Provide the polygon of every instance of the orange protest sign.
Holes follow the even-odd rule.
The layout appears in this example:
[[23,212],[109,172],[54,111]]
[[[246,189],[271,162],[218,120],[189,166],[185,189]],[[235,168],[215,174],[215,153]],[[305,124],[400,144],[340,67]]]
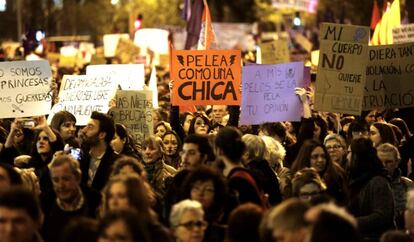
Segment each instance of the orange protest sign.
[[241,78],[241,54],[239,50],[172,50],[171,67],[171,78],[174,82],[172,101],[173,105],[183,106],[196,105],[211,105],[215,104],[230,105],[240,105],[241,101],[241,94],[240,90]]

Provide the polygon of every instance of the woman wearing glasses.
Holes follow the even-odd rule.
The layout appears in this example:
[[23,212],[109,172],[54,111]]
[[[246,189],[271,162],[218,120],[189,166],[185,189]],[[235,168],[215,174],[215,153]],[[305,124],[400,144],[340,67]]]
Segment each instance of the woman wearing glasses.
[[335,162],[340,165],[343,169],[346,169],[346,162],[347,148],[345,139],[340,135],[336,134],[330,134],[325,137],[324,144],[328,152],[331,161]]
[[199,242],[203,241],[205,229],[206,229],[208,224],[204,219],[204,213],[202,205],[197,201],[187,199],[175,204],[172,208],[170,216],[170,223],[172,232],[175,238],[176,242]]

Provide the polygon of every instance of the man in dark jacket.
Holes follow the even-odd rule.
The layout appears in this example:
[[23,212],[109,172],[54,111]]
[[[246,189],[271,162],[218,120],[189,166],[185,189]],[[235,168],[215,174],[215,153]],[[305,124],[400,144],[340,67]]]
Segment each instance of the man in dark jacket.
[[52,162],[50,165],[50,174],[53,185],[54,193],[48,193],[43,195],[42,200],[42,206],[45,217],[42,233],[46,242],[62,241],[60,237],[66,225],[73,219],[81,216],[93,218],[96,216],[97,209],[100,203],[101,195],[97,192],[87,187],[81,188],[81,172],[79,162],[69,155],[58,155]]
[[99,191],[102,190],[110,176],[113,163],[118,157],[111,148],[110,143],[114,137],[115,131],[114,122],[110,116],[102,113],[96,112],[92,112],[91,118],[85,127],[80,131],[80,140],[84,156],[81,161],[81,168],[83,176],[82,179],[82,183],[86,184],[91,187]]

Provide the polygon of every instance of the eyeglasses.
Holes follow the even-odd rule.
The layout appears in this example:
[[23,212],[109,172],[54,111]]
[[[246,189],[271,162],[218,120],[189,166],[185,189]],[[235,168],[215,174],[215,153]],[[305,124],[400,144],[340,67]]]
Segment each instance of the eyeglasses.
[[326,149],[329,150],[331,149],[336,150],[342,148],[342,146],[338,145],[334,145],[332,146],[326,146]]
[[201,187],[196,186],[192,187],[191,191],[194,192],[206,194],[204,193],[214,193],[215,189],[214,191],[214,187]]
[[311,192],[303,192],[299,194],[299,197],[306,199],[309,199],[310,198],[318,195],[321,194],[319,191],[315,191]]
[[199,220],[197,221],[190,221],[183,223],[177,225],[176,227],[180,227],[180,226],[184,227],[189,230],[191,230],[195,228],[206,229],[206,228],[208,225],[207,221]]

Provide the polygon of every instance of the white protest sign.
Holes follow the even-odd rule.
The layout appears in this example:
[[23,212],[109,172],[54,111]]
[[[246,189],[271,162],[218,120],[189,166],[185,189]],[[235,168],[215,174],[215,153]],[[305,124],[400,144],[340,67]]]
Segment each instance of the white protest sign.
[[145,84],[145,75],[144,64],[113,64],[109,65],[91,65],[87,66],[86,73],[87,75],[98,76],[96,75],[103,76],[110,76],[114,82],[121,86],[122,90],[142,90]]
[[107,57],[114,57],[116,53],[116,51],[118,44],[120,38],[127,39],[129,39],[129,34],[125,33],[126,34],[107,34],[103,36],[104,50],[104,56]]
[[139,91],[130,91],[118,90],[115,97],[116,103],[116,107],[112,108],[109,113],[114,119],[115,123],[120,123],[126,126],[131,133],[135,141],[140,144],[148,137],[153,134],[153,119],[152,115],[153,111],[152,96],[152,91],[147,90]]
[[393,34],[393,43],[397,44],[399,43],[403,43],[414,42],[414,24],[410,24],[406,25],[402,25],[399,27],[397,27],[392,30]]
[[110,76],[96,76],[82,75],[78,76],[74,75],[66,75],[63,77],[59,95],[59,103],[54,107],[54,111],[65,110],[73,114],[77,120],[77,125],[86,125],[93,111],[97,111],[105,113],[109,110],[109,101],[114,97],[117,85],[117,83],[113,81]]
[[5,62],[0,62],[0,86],[1,90],[0,95],[0,118],[26,117],[44,115],[49,113],[51,107],[52,95],[50,88],[52,76],[51,68],[46,60],[41,60],[39,61],[27,61]]

